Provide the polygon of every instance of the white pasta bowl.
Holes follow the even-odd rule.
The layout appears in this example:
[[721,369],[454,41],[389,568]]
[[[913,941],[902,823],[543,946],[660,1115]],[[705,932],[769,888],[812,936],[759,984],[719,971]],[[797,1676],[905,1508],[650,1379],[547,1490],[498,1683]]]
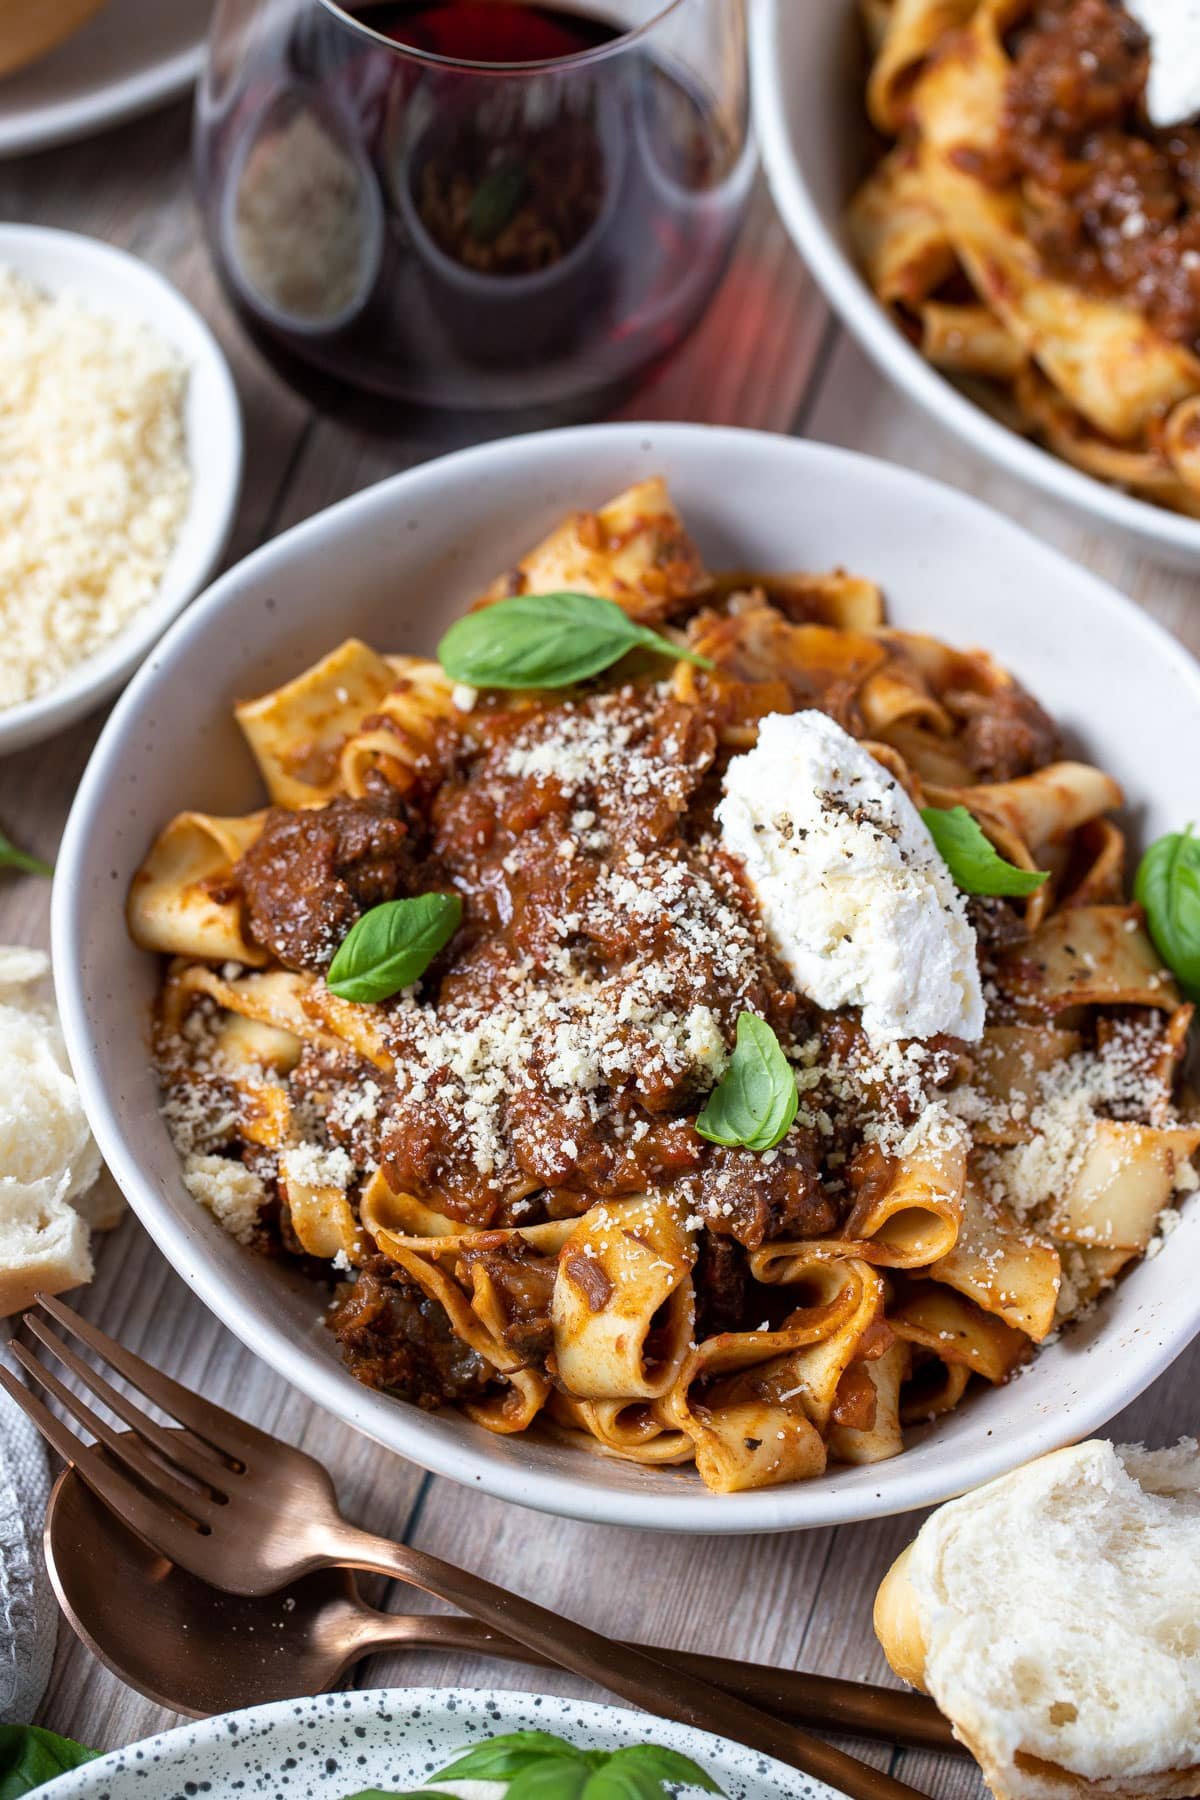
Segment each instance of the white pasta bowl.
[[13,270],[50,294],[69,293],[99,313],[141,323],[175,349],[189,375],[184,420],[193,482],[189,506],[157,591],[116,636],[72,669],[61,682],[26,702],[0,710],[0,756],[53,735],[93,709],[119,688],[180,611],[212,577],[228,542],[240,491],[243,447],[240,408],[231,372],[215,337],[197,312],[163,277],[133,256],[95,239],[47,228],[0,224],[0,269]]
[[923,358],[876,298],[857,265],[845,223],[852,194],[880,149],[864,113],[866,56],[857,0],[824,0],[818,5],[795,0],[761,0],[751,23],[756,126],[764,165],[776,205],[802,257],[841,319],[880,370],[939,423],[985,457],[1047,495],[1076,509],[1164,560],[1191,568],[1200,562],[1200,521],[1149,503],[1078,470],[992,416]]
[[1010,1386],[980,1393],[935,1425],[918,1430],[901,1458],[867,1467],[840,1467],[809,1483],[720,1497],[705,1490],[691,1470],[651,1469],[610,1461],[538,1436],[494,1437],[453,1412],[432,1415],[357,1384],[321,1323],[322,1294],[299,1275],[239,1248],[189,1196],[163,1122],[147,1050],[147,1021],[160,971],[126,936],[122,907],[129,882],[163,821],[185,806],[236,814],[262,803],[257,773],[231,714],[235,701],[288,679],[351,632],[384,649],[431,653],[450,618],[573,507],[598,505],[634,481],[662,472],[711,567],[827,569],[840,563],[880,580],[899,623],[997,653],[1059,717],[1075,750],[1107,767],[1126,788],[1134,837],[1151,837],[1191,817],[1200,702],[1200,668],[1154,623],[1108,587],[978,503],[907,471],[827,447],[766,435],[692,426],[628,424],[527,436],[462,452],[374,487],[284,534],[226,574],[167,634],[117,705],[84,776],[62,846],[53,904],[54,968],[67,1043],[92,1127],[112,1171],[166,1257],[232,1331],[313,1400],[415,1463],[508,1500],[582,1519],[701,1532],[745,1532],[826,1525],[929,1505],[1096,1429],[1160,1374],[1200,1328],[1200,1201],[1191,1204],[1162,1254],[1139,1265],[1092,1315],[1049,1347]]

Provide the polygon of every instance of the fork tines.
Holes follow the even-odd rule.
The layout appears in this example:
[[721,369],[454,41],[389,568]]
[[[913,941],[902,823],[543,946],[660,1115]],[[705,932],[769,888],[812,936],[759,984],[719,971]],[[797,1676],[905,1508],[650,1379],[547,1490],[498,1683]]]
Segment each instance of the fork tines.
[[[226,1487],[266,1439],[252,1427],[148,1365],[55,1298],[38,1295],[39,1312],[26,1312],[23,1320],[32,1337],[95,1398],[130,1429],[118,1432],[25,1345],[14,1339],[9,1348],[29,1377],[96,1441],[89,1446],[1,1364],[0,1382],[57,1452],[76,1467],[94,1491],[134,1529],[170,1554],[164,1535],[205,1529],[213,1508],[224,1501]],[[181,1430],[160,1425],[50,1329],[43,1312],[112,1367],[139,1394],[180,1422]]]

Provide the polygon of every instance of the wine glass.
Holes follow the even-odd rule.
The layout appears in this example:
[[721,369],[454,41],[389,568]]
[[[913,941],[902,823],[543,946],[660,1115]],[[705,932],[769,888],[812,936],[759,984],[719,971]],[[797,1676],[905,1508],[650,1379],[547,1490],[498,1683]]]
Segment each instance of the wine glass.
[[744,206],[754,158],[748,115],[745,0],[347,0],[218,0],[196,114],[195,161],[202,214],[223,286],[257,342],[284,373],[304,386],[315,371],[323,387],[443,406],[514,408],[553,405],[619,386],[677,345],[701,315],[723,271]]

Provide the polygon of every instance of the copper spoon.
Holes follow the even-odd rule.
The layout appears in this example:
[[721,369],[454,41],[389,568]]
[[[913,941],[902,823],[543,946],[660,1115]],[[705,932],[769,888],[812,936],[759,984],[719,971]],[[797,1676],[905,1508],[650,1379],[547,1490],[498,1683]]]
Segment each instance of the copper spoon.
[[[336,1688],[351,1666],[366,1655],[399,1650],[463,1651],[534,1665],[535,1655],[473,1620],[455,1615],[383,1614],[362,1601],[350,1571],[328,1570],[304,1577],[279,1594],[252,1598],[225,1594],[171,1564],[125,1527],[69,1467],[57,1479],[47,1509],[44,1539],[47,1565],[60,1605],[79,1637],[123,1682],[178,1713],[205,1716]],[[676,1652],[659,1652],[777,1712],[824,1728],[942,1750],[957,1749],[948,1723],[923,1696],[808,1674]]]

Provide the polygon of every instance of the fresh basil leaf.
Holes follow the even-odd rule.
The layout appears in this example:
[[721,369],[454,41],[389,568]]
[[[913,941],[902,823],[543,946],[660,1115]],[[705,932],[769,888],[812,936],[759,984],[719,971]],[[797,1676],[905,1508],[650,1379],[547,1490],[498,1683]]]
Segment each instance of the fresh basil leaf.
[[728,1146],[743,1146],[761,1153],[773,1148],[788,1133],[797,1111],[798,1093],[795,1076],[770,1025],[756,1015],[744,1011],[738,1018],[734,1053],[721,1080],[710,1094],[696,1122],[696,1131],[710,1141]]
[[34,1726],[0,1725],[0,1800],[14,1800],[66,1772],[94,1759],[100,1753],[43,1728]]
[[[577,1754],[563,1754],[557,1757],[540,1757],[526,1765],[511,1781],[506,1791],[505,1800],[581,1800],[592,1774],[588,1761]],[[572,1747],[563,1745],[564,1753]]]
[[0,869],[6,868],[46,877],[52,877],[54,872],[52,865],[18,848],[0,830]]
[[1185,832],[1165,835],[1152,844],[1141,859],[1135,880],[1134,895],[1145,911],[1149,932],[1157,952],[1176,977],[1191,999],[1200,999],[1200,841],[1189,824]]
[[513,1777],[537,1762],[573,1759],[586,1771],[593,1765],[591,1757],[565,1740],[550,1733],[537,1730],[526,1730],[497,1736],[475,1746],[431,1778],[439,1782],[455,1779],[505,1780]]
[[445,1793],[439,1793],[433,1790],[396,1791],[392,1790],[366,1789],[345,1798],[345,1800],[447,1800]]
[[967,808],[959,804],[951,809],[923,808],[921,815],[957,886],[969,895],[1024,897],[1041,887],[1049,877],[1047,872],[1022,870],[1001,857]]
[[573,592],[512,596],[459,618],[441,640],[437,656],[450,679],[473,687],[518,690],[562,687],[581,682],[605,670],[635,647],[711,670],[711,661],[636,622],[610,599]]
[[367,911],[354,925],[336,953],[326,978],[326,986],[338,997],[360,1003],[378,1002],[390,997],[417,980],[437,954],[448,943],[462,919],[462,900],[457,894],[431,893],[383,903]]
[[697,1788],[720,1796],[723,1792],[707,1772],[687,1756],[662,1746],[646,1744],[627,1747],[614,1752],[591,1778],[583,1791],[582,1800],[662,1800],[667,1784]]
[[500,163],[487,174],[476,188],[468,209],[467,224],[471,235],[478,243],[491,244],[509,222],[524,197],[528,184],[527,172],[519,162],[511,159]]

